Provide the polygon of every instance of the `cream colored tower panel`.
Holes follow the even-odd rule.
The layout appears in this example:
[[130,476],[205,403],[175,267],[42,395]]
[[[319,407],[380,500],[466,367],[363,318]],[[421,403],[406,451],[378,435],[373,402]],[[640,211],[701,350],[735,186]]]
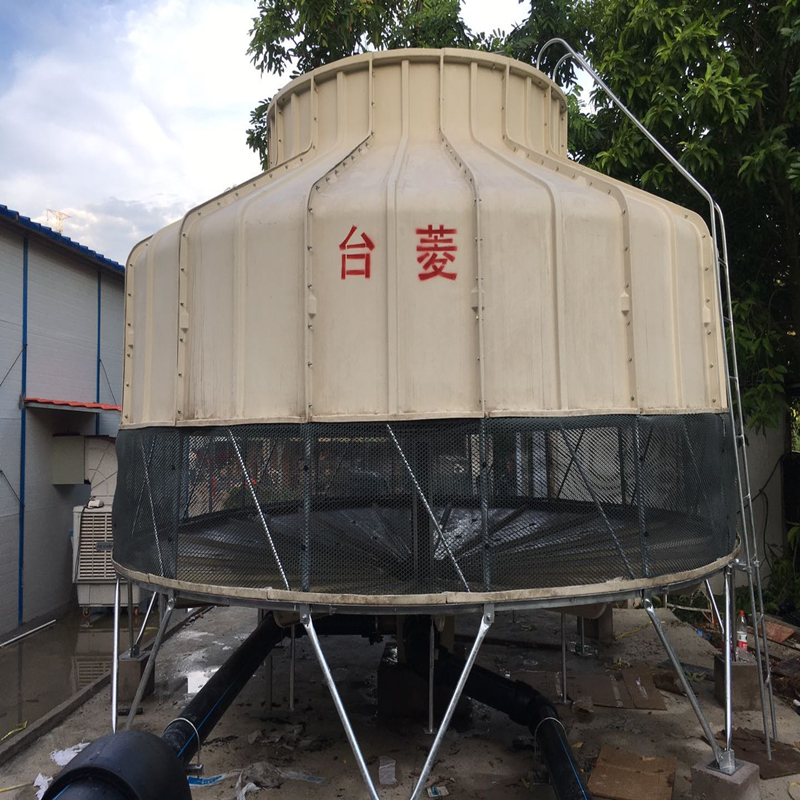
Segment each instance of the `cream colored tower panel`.
[[233,422],[496,416],[550,416],[612,412],[679,413],[722,409],[726,403],[717,294],[708,232],[697,215],[577,165],[566,157],[566,105],[560,89],[534,68],[496,55],[454,50],[408,50],[361,55],[297,78],[276,96],[269,112],[269,171],[191,211],[184,220],[134,248],[129,264],[123,424],[128,426]]

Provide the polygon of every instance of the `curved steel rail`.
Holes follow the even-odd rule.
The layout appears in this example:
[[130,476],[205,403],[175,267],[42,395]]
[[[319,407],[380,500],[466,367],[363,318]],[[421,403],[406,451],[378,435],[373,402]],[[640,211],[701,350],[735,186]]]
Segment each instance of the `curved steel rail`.
[[[554,45],[561,45],[567,52],[558,61],[553,72],[554,81],[558,69],[568,57],[574,59],[590,76],[614,104],[637,128],[678,172],[708,203],[714,256],[715,276],[719,287],[718,310],[727,339],[727,346],[723,347],[724,364],[728,380],[726,388],[730,417],[735,439],[734,452],[738,478],[738,491],[746,564],[740,564],[748,576],[762,705],[763,724],[767,754],[771,758],[767,706],[771,717],[772,734],[777,740],[777,731],[763,602],[761,578],[751,494],[751,488],[744,433],[745,425],[742,407],[734,327],[727,243],[724,219],[720,206],[707,189],[646,127],[625,105],[609,87],[589,62],[563,39],[555,37],[549,40],[539,50],[535,67],[540,70],[543,54]],[[765,657],[766,676],[762,664],[762,649]]]

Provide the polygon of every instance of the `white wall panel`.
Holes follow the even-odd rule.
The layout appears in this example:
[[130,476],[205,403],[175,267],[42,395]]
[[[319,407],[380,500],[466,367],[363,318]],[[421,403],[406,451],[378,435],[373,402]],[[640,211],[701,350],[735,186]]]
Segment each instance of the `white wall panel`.
[[77,260],[31,241],[29,251],[28,328],[28,396],[93,402],[96,390],[97,294],[97,272]]
[[51,452],[53,435],[59,433],[92,434],[94,430],[94,419],[92,414],[56,410],[30,409],[27,413],[25,546],[24,559],[24,621],[28,621],[63,607],[69,602],[72,590],[71,569],[71,552],[72,507],[88,500],[89,492],[88,486],[54,486],[51,481]]
[[0,386],[0,469],[4,473],[0,478],[0,634],[13,628],[17,625],[19,506],[17,496],[20,489],[20,418],[19,401],[21,385],[22,365],[20,356],[22,339],[23,237],[0,226],[0,380],[4,382]]

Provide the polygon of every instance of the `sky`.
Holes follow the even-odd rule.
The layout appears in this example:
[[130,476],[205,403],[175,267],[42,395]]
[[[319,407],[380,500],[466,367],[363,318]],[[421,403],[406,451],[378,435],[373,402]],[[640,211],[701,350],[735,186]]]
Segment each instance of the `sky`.
[[[48,210],[68,215],[62,222],[63,234],[123,264],[134,244],[181,216],[193,206],[260,172],[258,158],[244,143],[251,110],[289,80],[288,76],[260,75],[246,55],[256,0],[0,0],[0,203],[54,228],[57,220]],[[524,18],[528,4],[513,0],[465,0],[462,17],[473,30],[509,29]]]

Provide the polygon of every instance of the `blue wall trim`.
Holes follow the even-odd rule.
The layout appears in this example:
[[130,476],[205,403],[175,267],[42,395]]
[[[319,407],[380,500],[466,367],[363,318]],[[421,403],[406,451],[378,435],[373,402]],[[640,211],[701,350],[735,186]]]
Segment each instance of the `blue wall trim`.
[[[98,269],[97,280],[97,341],[96,364],[96,397],[95,402],[100,403],[101,365],[101,321],[102,299],[102,274]],[[99,435],[100,417],[99,411],[95,416],[95,435]]]
[[23,246],[22,349],[21,377],[20,426],[20,466],[19,499],[18,565],[18,626],[23,625],[23,604],[24,596],[23,583],[24,561],[25,517],[25,483],[26,461],[26,409],[23,399],[27,394],[28,299],[28,237],[23,237]]

